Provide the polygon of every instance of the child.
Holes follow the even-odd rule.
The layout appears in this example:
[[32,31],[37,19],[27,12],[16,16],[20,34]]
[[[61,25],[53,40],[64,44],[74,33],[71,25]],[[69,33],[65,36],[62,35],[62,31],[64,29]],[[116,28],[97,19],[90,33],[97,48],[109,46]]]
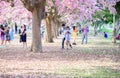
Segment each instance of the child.
[[69,26],[67,26],[65,36],[67,48],[68,50],[68,47],[70,44],[71,35]]

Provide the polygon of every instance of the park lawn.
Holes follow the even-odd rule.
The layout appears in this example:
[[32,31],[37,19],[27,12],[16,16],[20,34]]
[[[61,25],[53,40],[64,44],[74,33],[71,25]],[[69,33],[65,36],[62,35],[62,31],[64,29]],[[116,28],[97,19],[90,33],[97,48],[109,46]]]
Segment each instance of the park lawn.
[[70,68],[65,68],[58,73],[61,74],[66,75],[70,77],[81,78],[79,77],[84,78],[119,78],[120,76],[120,70],[115,70],[108,67],[109,68],[105,67],[95,67],[92,69],[84,69]]
[[89,37],[89,41],[88,44],[81,44],[81,37],[79,37],[76,41],[77,45],[73,45],[73,48],[68,50],[66,48],[62,50],[61,47],[61,38],[55,39],[55,42],[53,43],[43,43],[43,53],[34,53],[30,52],[30,40],[28,43],[28,48],[22,48],[21,44],[20,44],[16,41],[20,41],[17,39],[13,44],[12,42],[12,46],[9,45],[3,48],[0,48],[0,73],[3,77],[4,74],[4,77],[12,75],[19,78],[31,76],[33,78],[41,77],[46,78],[70,78],[74,77],[75,78],[80,78],[78,77],[87,78],[119,78],[120,76],[120,60],[119,62],[120,56],[120,50],[118,46],[119,45],[119,41],[117,44],[113,44],[111,41],[111,39],[105,39],[101,37]]

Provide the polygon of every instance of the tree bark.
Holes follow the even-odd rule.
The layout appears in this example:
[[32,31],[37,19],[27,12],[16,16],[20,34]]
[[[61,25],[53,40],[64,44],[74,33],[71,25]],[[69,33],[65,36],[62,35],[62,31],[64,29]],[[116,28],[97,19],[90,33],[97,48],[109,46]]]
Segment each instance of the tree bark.
[[61,22],[57,21],[57,28],[56,33],[58,37],[60,34],[60,30],[59,32],[60,27],[60,23]]
[[51,25],[52,24],[53,37],[56,38],[57,38],[57,22],[55,18],[53,18],[52,21]]
[[116,30],[116,35],[120,34],[119,33],[120,27],[119,22],[120,20],[117,21]]
[[97,26],[95,26],[94,29],[94,36],[97,36]]
[[46,14],[48,15],[45,20],[46,20],[46,40],[45,38],[46,42],[50,43],[54,42],[53,41],[52,28],[51,20],[52,20],[50,15]]
[[32,51],[35,52],[42,52],[42,43],[40,34],[41,30],[40,29],[41,25],[42,15],[39,14],[42,14],[42,10],[37,8],[35,8],[32,13],[33,15],[33,19],[32,32]]
[[112,38],[112,42],[115,43],[116,43],[116,25],[115,14],[113,14],[113,26],[114,26]]
[[116,43],[116,29],[115,27],[113,31],[112,42],[115,43]]

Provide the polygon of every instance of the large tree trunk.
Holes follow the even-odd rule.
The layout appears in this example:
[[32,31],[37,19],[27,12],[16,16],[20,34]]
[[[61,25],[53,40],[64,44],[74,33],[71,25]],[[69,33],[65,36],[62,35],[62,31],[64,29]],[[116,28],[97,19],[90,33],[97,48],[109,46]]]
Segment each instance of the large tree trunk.
[[33,16],[32,22],[33,20],[32,29],[32,41],[31,50],[34,52],[42,52],[42,43],[40,34],[41,30],[40,29],[41,25],[41,21],[44,16],[45,10],[45,6],[46,0],[21,0],[23,3],[26,9],[32,12],[32,18]]
[[46,18],[46,42],[50,43],[54,42],[53,41],[52,28],[51,20],[51,16],[49,14]]
[[42,43],[40,34],[41,30],[40,29],[41,25],[42,15],[39,14],[42,14],[42,10],[35,8],[32,13],[33,15],[33,19],[32,32],[32,48],[33,52],[42,52]]

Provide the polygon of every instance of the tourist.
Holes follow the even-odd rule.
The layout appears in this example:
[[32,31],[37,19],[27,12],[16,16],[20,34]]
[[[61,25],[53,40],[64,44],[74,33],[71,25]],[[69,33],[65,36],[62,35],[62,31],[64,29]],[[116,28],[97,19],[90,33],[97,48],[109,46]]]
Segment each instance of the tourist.
[[7,41],[10,45],[10,27],[6,27],[5,36],[5,44],[7,44]]
[[65,37],[67,49],[68,49],[68,46],[71,45],[70,42],[71,38],[71,34],[69,26],[67,26],[66,29]]
[[10,40],[11,42],[14,38],[14,30],[12,26],[10,29]]
[[76,45],[76,41],[78,29],[74,26],[73,29],[73,45]]
[[21,35],[22,31],[21,33],[22,25],[21,28],[19,30],[19,40],[20,44],[22,41],[21,37],[22,39],[22,33]]
[[104,34],[104,38],[108,38],[108,35],[105,31]]
[[15,34],[17,34],[17,27],[18,27],[16,22],[15,25]]
[[115,38],[118,40],[120,40],[120,34]]
[[24,43],[23,44],[23,48],[24,47],[26,46],[27,48],[27,44],[26,41],[27,41],[26,37],[27,39],[26,28],[24,24],[21,28],[19,34],[20,32],[20,42]]
[[82,29],[83,36],[82,39],[82,43],[80,44],[84,44],[84,38],[86,41],[86,45],[88,42],[88,34],[89,30],[87,26],[84,26]]
[[0,37],[1,41],[1,45],[3,45],[5,40],[5,28],[2,24],[0,27],[0,33],[1,31]]
[[[65,25],[65,24],[62,25],[63,29],[63,33],[62,44],[62,49],[64,49],[64,45],[66,32],[67,31]],[[72,47],[71,43],[69,46],[72,48]],[[69,29],[69,31],[70,31],[70,30]]]

